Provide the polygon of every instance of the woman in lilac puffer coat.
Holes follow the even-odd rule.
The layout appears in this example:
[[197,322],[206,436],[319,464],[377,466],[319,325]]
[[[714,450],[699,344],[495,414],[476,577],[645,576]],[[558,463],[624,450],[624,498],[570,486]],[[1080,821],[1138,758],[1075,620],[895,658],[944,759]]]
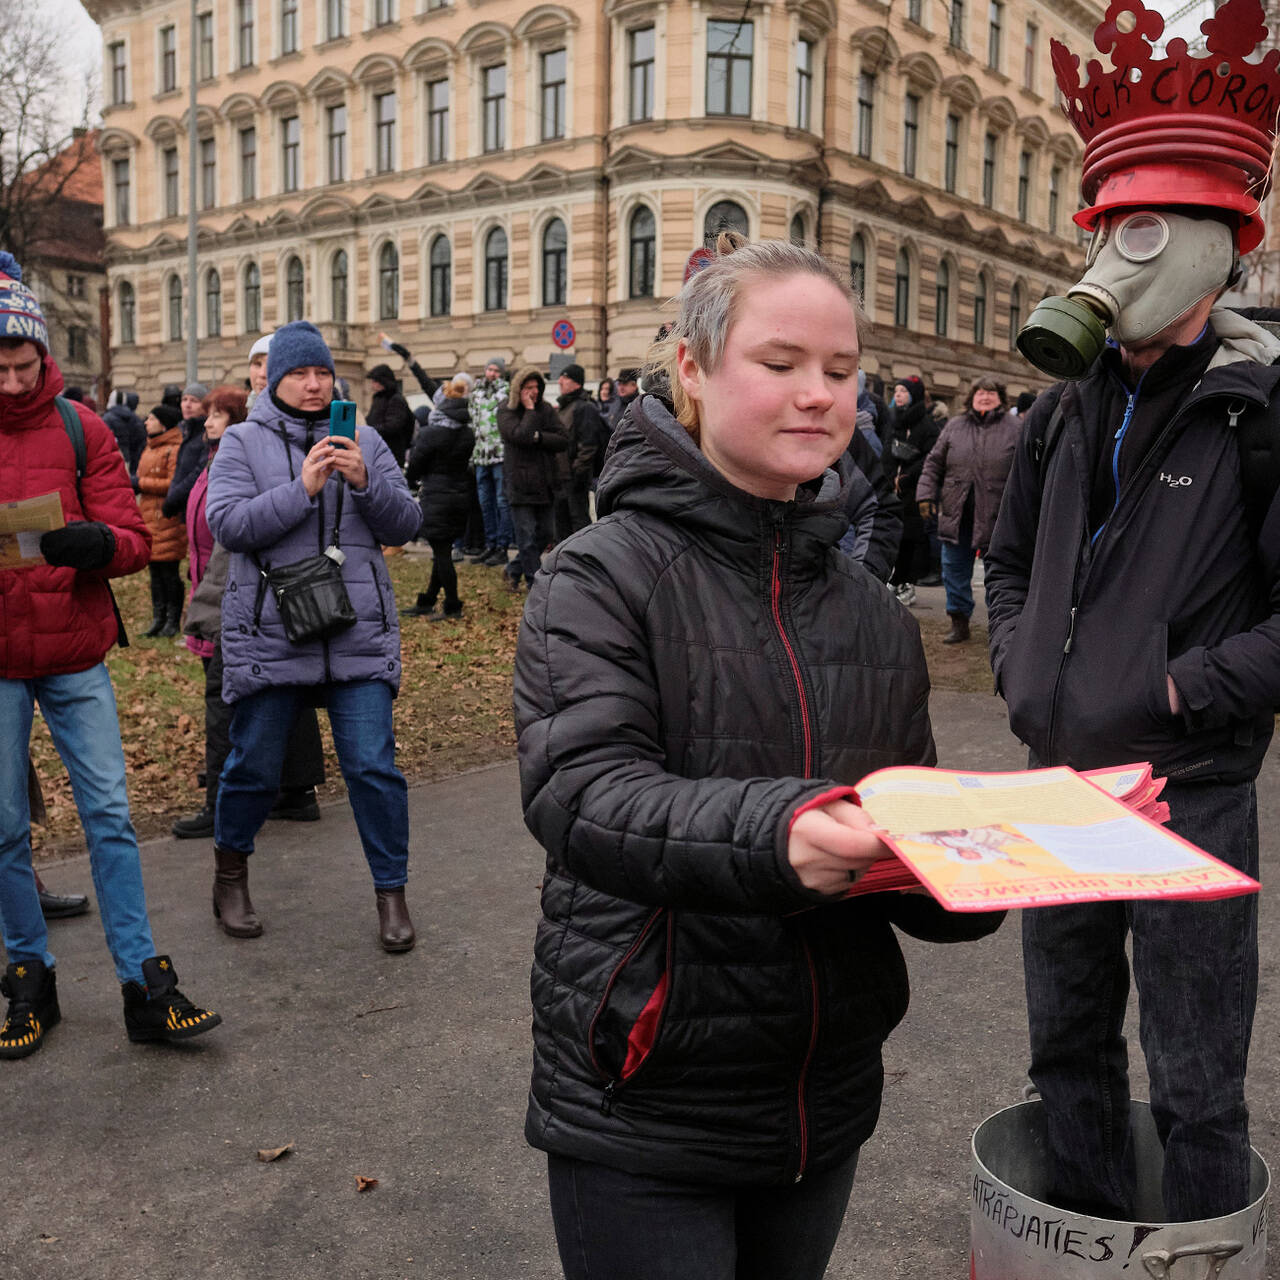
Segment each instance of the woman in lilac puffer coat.
[[[206,513],[214,538],[231,553],[222,610],[223,698],[234,705],[230,753],[223,770],[215,817],[214,913],[228,935],[251,938],[263,932],[247,891],[247,860],[275,797],[294,713],[303,700],[326,706],[356,823],[375,884],[381,944],[388,951],[408,951],[416,940],[404,900],[408,841],[407,788],[395,764],[391,710],[401,671],[397,610],[381,546],[402,544],[415,534],[421,515],[388,448],[375,431],[358,432],[354,442],[327,435],[334,376],[332,357],[319,331],[305,321],[276,330],[269,353],[267,393],[256,400],[247,421],[227,430],[209,484]],[[317,556],[335,543],[340,547],[342,579],[358,621],[327,639],[296,643],[287,639],[273,594],[265,588],[261,571]]]

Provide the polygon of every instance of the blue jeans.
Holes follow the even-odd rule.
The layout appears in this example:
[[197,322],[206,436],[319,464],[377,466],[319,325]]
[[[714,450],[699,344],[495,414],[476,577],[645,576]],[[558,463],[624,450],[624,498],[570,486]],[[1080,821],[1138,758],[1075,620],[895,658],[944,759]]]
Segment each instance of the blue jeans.
[[[1167,1219],[1184,1222],[1235,1213],[1249,1204],[1250,1153],[1244,1083],[1257,991],[1257,894],[1208,902],[1127,901],[1040,908],[1023,912],[1024,959],[1032,1054],[1030,1076],[1043,1097],[1055,1163],[1055,1206],[1131,1220],[1136,1165],[1129,1133],[1129,1093],[1124,1018],[1129,986],[1125,933],[1132,933],[1133,970],[1140,1001],[1139,1032],[1150,1076],[1152,1114],[1164,1148],[1163,1192]],[[1171,830],[1255,878],[1259,872],[1256,795],[1252,784],[1168,784],[1162,797],[1171,805]]]
[[854,1183],[857,1156],[830,1171],[807,1175],[801,1183],[777,1187],[741,1188],[681,1183],[668,1179],[631,1173],[589,1162],[553,1155],[548,1158],[550,1196],[557,1243],[566,1280],[788,1280],[821,1280],[838,1236]]
[[941,569],[946,601],[946,612],[950,615],[959,615],[969,619],[974,611],[974,599],[971,582],[975,560],[975,549],[967,542],[958,545],[943,541],[941,545]]
[[156,954],[150,931],[136,837],[130,818],[126,788],[126,769],[113,690],[105,664],[100,663],[84,671],[27,680],[0,680],[0,724],[5,728],[0,747],[0,922],[9,963],[38,959],[52,968],[56,961],[47,948],[47,933],[32,870],[27,772],[34,703],[38,702],[58,753],[67,769],[90,855],[91,873],[106,938],[119,982],[142,981],[142,962]]
[[514,526],[518,555],[506,571],[518,584],[522,571],[526,582],[531,585],[541,566],[542,551],[553,541],[553,506],[548,504],[513,504],[510,508]]
[[[402,887],[407,881],[408,847],[407,785],[395,764],[391,687],[380,679],[327,685],[324,693],[335,746],[361,842],[377,889]],[[235,704],[230,730],[231,748],[221,776],[215,816],[215,842],[222,847],[249,854],[275,800],[291,730],[301,699],[314,691],[307,687],[279,686],[248,695]]]
[[502,463],[476,464],[475,475],[478,497],[483,517],[486,544],[491,548],[505,549],[515,541],[509,506],[505,495]]

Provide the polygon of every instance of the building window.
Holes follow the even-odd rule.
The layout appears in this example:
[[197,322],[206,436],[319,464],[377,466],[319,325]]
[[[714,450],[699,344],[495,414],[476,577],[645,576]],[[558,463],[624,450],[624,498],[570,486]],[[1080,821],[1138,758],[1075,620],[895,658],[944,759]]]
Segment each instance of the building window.
[[1018,218],[1025,222],[1029,220],[1029,211],[1032,158],[1030,152],[1023,150],[1019,156],[1017,203]]
[[66,277],[66,297],[74,299],[83,299],[85,295],[85,277],[80,274],[68,273]]
[[127,158],[113,160],[112,166],[115,218],[116,225],[124,226],[130,223],[130,200],[131,196],[130,163]]
[[865,300],[867,275],[867,252],[865,238],[860,234],[855,234],[852,238],[850,250],[850,272],[851,282],[860,300]]
[[201,81],[213,79],[215,72],[213,13],[208,12],[197,14],[198,75]]
[[1061,171],[1059,167],[1055,166],[1050,169],[1048,188],[1048,206],[1047,213],[1048,229],[1051,234],[1057,234],[1059,217],[1059,202],[1061,179]]
[[655,286],[656,246],[656,225],[653,213],[647,206],[641,205],[634,210],[630,218],[629,233],[629,294],[630,298],[653,297]]
[[330,273],[331,319],[335,324],[345,325],[348,320],[349,281],[348,272],[348,258],[345,251],[339,249],[332,259]]
[[347,132],[346,109],[344,104],[329,106],[326,110],[327,142],[327,159],[328,181],[333,183],[346,181],[347,176]]
[[451,248],[447,237],[442,234],[435,237],[431,245],[429,256],[430,278],[430,315],[435,316],[446,316],[450,314],[451,306]]
[[952,47],[961,50],[967,49],[964,30],[965,26],[965,0],[950,0],[949,31],[949,42]]
[[988,132],[984,136],[982,171],[982,200],[984,205],[989,208],[995,207],[996,164],[998,140],[995,134]]
[[182,313],[183,309],[183,293],[181,279],[176,275],[170,275],[167,288],[168,314],[168,335],[170,341],[181,341],[183,337]]
[[121,282],[118,294],[120,330],[120,344],[133,346],[136,342],[136,298],[133,285],[128,282]]
[[298,0],[280,0],[280,47],[282,55],[297,53],[299,46]]
[[709,208],[704,218],[703,238],[705,247],[713,248],[720,232],[727,230],[737,232],[746,237],[749,233],[749,225],[747,215],[740,205],[732,201],[718,201]]
[[543,141],[565,137],[566,50],[560,49],[540,54],[541,137]]
[[950,302],[950,265],[943,260],[938,263],[935,286],[935,333],[939,336],[945,337],[949,330]]
[[300,184],[300,118],[296,116],[282,117],[280,125],[281,130],[282,190],[286,192],[298,191]]
[[796,127],[807,132],[811,129],[813,72],[815,42],[801,38],[797,43],[797,59],[796,63],[797,85],[796,110]]
[[427,163],[440,163],[448,159],[449,101],[449,80],[439,79],[427,83]]
[[918,25],[922,25],[922,18],[923,0],[908,0],[906,8],[907,20]]
[[206,274],[205,287],[205,314],[206,336],[211,337],[219,337],[222,331],[222,305],[220,275],[216,269],[212,269]]
[[1009,306],[1009,320],[1010,350],[1017,350],[1016,341],[1018,333],[1022,325],[1022,292],[1020,284],[1016,283],[1011,287]]
[[507,304],[508,274],[507,237],[502,228],[494,228],[486,235],[484,251],[485,285],[484,290],[484,305],[486,311],[506,310]]
[[631,123],[653,119],[654,107],[655,64],[655,27],[648,26],[628,32],[629,102],[628,118]]
[[989,7],[988,47],[987,58],[988,67],[999,72],[1002,52],[1002,42],[1004,15],[1004,4],[999,0],[991,0]]
[[236,9],[237,37],[237,63],[240,68],[251,67],[254,63],[254,24],[255,20],[254,9],[254,0],[237,0]]
[[706,114],[714,115],[749,116],[751,111],[751,91],[754,23],[710,20],[707,24]]
[[897,327],[908,327],[910,318],[911,274],[910,257],[905,249],[900,249],[897,255],[895,270],[895,289],[894,322]]
[[252,127],[239,129],[240,171],[241,199],[246,200],[256,199],[256,129]]
[[333,40],[345,36],[346,32],[344,0],[325,0],[325,28],[327,40]]
[[944,185],[946,192],[954,194],[957,190],[961,121],[959,116],[948,112],[945,123],[944,154]]
[[379,319],[398,319],[399,295],[399,265],[398,250],[392,242],[385,242],[381,249],[379,256]]
[[903,172],[908,177],[916,177],[918,146],[920,103],[920,98],[916,94],[907,93],[904,100]]
[[160,90],[163,94],[177,89],[177,71],[176,28],[170,25],[160,29],[159,34],[160,56]]
[[488,152],[504,149],[505,144],[505,110],[506,68],[504,63],[482,69],[483,151]]
[[1038,42],[1039,30],[1036,24],[1032,22],[1027,22],[1025,36],[1023,79],[1024,87],[1028,90],[1034,92],[1037,84]]
[[388,25],[395,21],[394,0],[375,0],[374,11],[374,25],[379,27]]
[[285,319],[289,324],[304,319],[305,303],[304,289],[305,285],[303,266],[299,257],[295,255],[288,259],[285,272],[286,289],[285,294]]
[[565,223],[557,217],[547,225],[542,238],[542,306],[563,305],[567,297],[567,232]]
[[396,93],[392,91],[374,95],[375,141],[376,172],[383,173],[393,171],[396,167],[396,114],[397,110]]
[[164,217],[176,217],[180,211],[179,197],[180,187],[180,173],[177,146],[165,148],[162,153],[163,186],[164,200]]
[[975,287],[973,321],[973,341],[978,344],[983,344],[986,339],[987,317],[987,283],[984,275],[979,274],[976,281]]
[[858,76],[857,93],[857,155],[865,159],[871,158],[873,139],[876,78],[873,74],[864,72]]
[[218,204],[217,191],[217,171],[216,167],[217,151],[215,138],[209,137],[199,139],[200,171],[200,187],[201,209],[213,209]]
[[108,46],[108,57],[110,69],[111,99],[112,105],[120,105],[126,103],[128,99],[126,51],[124,42],[118,41]]
[[789,239],[791,244],[803,247],[806,243],[805,221],[802,214],[798,213],[792,217],[789,230]]
[[255,263],[251,263],[245,268],[243,291],[245,332],[250,333],[260,332],[262,328],[261,287],[261,280],[259,268]]
[[89,357],[88,333],[83,327],[70,325],[67,329],[68,357],[68,362],[73,365],[80,365],[87,364]]

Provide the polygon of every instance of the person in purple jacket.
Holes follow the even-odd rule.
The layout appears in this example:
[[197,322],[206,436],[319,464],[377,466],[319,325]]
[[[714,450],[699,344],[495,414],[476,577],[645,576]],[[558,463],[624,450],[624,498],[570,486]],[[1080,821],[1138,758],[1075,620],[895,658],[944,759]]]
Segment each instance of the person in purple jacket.
[[[392,953],[412,949],[416,936],[405,902],[408,855],[407,787],[394,759],[392,704],[401,676],[398,616],[381,546],[403,544],[416,532],[422,516],[390,451],[376,431],[357,431],[353,442],[327,434],[334,379],[333,358],[318,329],[302,320],[278,329],[269,348],[266,392],[257,398],[246,421],[227,430],[210,478],[205,512],[214,538],[231,553],[222,609],[223,698],[233,706],[230,749],[215,804],[213,913],[231,937],[256,937],[263,931],[248,894],[247,861],[275,798],[295,711],[306,700],[326,707],[361,842],[374,879],[381,946]],[[284,566],[316,555],[336,542],[341,545],[343,581],[358,621],[329,639],[298,643],[288,640],[271,591],[260,591],[261,568]]]

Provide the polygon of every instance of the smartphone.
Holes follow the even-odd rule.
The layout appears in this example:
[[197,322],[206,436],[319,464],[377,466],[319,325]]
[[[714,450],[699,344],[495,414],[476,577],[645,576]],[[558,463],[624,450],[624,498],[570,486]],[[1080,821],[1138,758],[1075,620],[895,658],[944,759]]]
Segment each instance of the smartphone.
[[354,439],[356,424],[355,420],[356,410],[355,402],[344,400],[333,400],[331,404],[330,411],[329,434]]

